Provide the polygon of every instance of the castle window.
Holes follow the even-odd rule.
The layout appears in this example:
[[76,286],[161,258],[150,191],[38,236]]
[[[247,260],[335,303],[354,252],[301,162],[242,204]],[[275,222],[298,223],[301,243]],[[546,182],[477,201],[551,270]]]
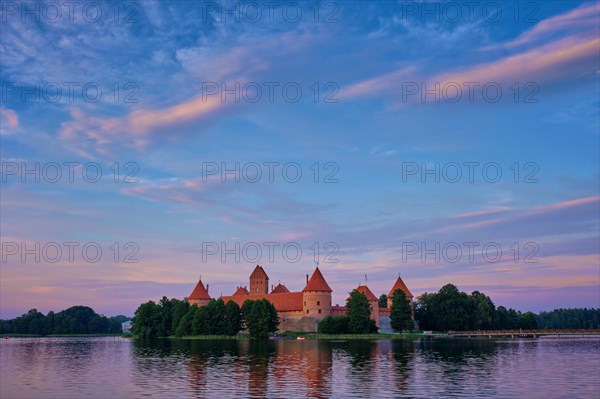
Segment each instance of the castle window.
[[309,314],[309,310],[307,308],[306,313]]
[[318,311],[318,312],[320,315],[322,311],[321,310],[320,308]]
[[317,301],[317,306],[320,305],[320,301]]
[[306,306],[306,301],[304,301],[304,306]]

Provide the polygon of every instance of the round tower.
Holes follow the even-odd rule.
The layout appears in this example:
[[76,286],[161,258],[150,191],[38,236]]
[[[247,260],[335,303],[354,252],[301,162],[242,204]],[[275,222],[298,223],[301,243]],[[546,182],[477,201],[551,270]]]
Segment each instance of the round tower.
[[306,276],[307,283],[303,291],[303,310],[304,316],[316,318],[322,318],[331,315],[332,290],[327,283],[320,271],[318,267],[317,267],[311,277]]

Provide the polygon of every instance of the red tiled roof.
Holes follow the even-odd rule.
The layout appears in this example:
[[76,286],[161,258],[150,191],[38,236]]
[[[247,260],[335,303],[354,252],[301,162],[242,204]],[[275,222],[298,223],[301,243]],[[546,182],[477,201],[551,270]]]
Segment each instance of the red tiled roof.
[[306,286],[303,290],[303,292],[310,291],[323,291],[332,292],[332,290],[327,283],[320,271],[318,267],[316,267],[315,271],[309,280]]
[[225,303],[231,299],[241,307],[246,300],[253,300],[266,299],[274,305],[277,311],[303,311],[303,296],[302,292],[286,292],[288,293],[265,294],[260,294],[238,295],[221,297]]
[[388,299],[389,298],[393,297],[393,293],[398,289],[400,289],[405,292],[405,293],[408,299],[413,298],[413,296],[399,275],[398,278],[390,291],[388,295]]
[[242,295],[249,295],[249,293],[247,289],[241,286],[237,288],[237,289],[233,295],[233,296]]
[[360,285],[355,289],[358,291],[366,295],[367,299],[370,301],[377,301],[378,299],[366,285]]
[[253,271],[250,276],[250,279],[264,277],[268,277],[264,269],[259,265],[257,265]]
[[201,280],[201,278],[196,285],[194,289],[188,298],[191,299],[211,299],[210,294],[209,296],[208,291],[204,286]]
[[271,294],[281,293],[285,293],[290,292],[284,284],[279,283],[271,292]]

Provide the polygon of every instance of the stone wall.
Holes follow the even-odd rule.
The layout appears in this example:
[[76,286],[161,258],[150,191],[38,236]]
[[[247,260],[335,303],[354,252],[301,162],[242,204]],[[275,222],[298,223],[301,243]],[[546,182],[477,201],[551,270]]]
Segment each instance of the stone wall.
[[388,316],[380,316],[379,319],[379,332],[382,333],[393,333],[396,332],[392,329],[391,324],[390,317]]
[[314,318],[310,317],[282,317],[280,320],[279,331],[282,332],[288,331],[299,332],[317,332],[319,319]]

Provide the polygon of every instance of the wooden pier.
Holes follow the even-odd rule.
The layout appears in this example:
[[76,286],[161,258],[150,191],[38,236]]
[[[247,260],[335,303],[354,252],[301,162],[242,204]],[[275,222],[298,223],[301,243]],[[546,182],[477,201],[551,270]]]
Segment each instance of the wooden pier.
[[491,338],[537,338],[541,336],[556,336],[557,338],[569,336],[570,337],[595,336],[600,337],[600,329],[567,329],[553,330],[550,329],[546,330],[490,330],[468,331],[449,331],[448,336],[467,338],[476,338],[480,337]]

